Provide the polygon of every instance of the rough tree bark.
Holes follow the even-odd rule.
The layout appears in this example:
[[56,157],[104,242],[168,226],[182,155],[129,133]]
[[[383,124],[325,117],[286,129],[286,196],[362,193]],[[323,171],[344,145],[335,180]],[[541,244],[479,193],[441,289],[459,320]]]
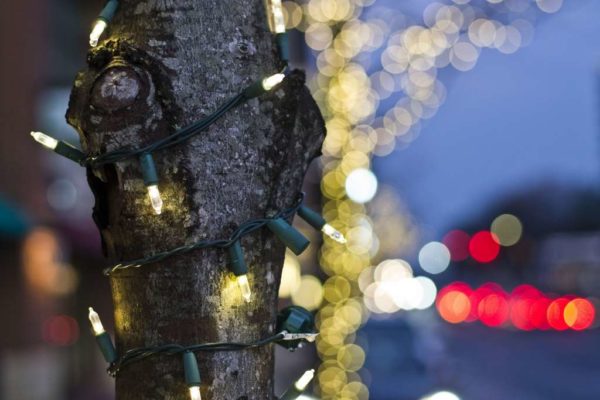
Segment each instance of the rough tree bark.
[[[201,239],[227,237],[240,223],[291,206],[297,198],[308,163],[318,155],[325,130],[320,113],[304,84],[304,75],[296,71],[275,91],[236,108],[208,130],[185,144],[155,154],[164,206],[162,215],[153,215],[136,159],[87,171],[96,200],[93,216],[101,234],[106,255],[113,261],[136,258]],[[84,151],[94,153],[147,144],[207,115],[250,83],[281,70],[262,0],[123,0],[104,42],[88,53],[88,67],[76,77],[67,116],[68,122],[78,130]],[[110,276],[115,314],[117,350],[175,342],[185,344],[219,341],[251,341],[274,334],[277,294],[285,247],[265,229],[242,239],[254,298],[245,304],[228,271],[225,250],[201,250],[137,269],[123,270]],[[273,348],[265,347],[257,350],[197,355],[203,380],[202,399],[273,399]],[[116,379],[117,399],[188,399],[180,357],[160,356],[125,368]]]

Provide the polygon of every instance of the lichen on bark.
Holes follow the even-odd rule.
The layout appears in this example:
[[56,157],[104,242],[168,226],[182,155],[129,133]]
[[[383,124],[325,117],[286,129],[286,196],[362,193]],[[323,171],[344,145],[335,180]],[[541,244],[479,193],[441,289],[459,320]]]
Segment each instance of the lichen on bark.
[[[297,197],[308,163],[319,154],[325,127],[317,107],[304,85],[304,75],[296,70],[275,91],[237,107],[211,127],[184,144],[153,154],[160,174],[160,187],[165,205],[161,216],[152,214],[137,161],[133,159],[88,170],[89,183],[96,199],[93,216],[100,232],[105,253],[112,262],[140,257],[202,239],[227,237],[240,223],[291,206]],[[147,144],[205,116],[250,83],[282,69],[267,23],[262,0],[123,0],[105,41],[88,53],[88,66],[76,78],[67,115],[68,122],[79,131],[83,149],[91,154]],[[242,239],[254,297],[251,303],[244,303],[228,271],[225,251],[216,249],[200,250],[140,268],[121,271],[111,276],[118,350],[175,342],[185,344],[219,341],[248,341],[266,337],[274,332],[277,294],[285,248],[266,229]],[[254,350],[199,354],[203,399],[273,399],[273,352],[271,346]],[[159,356],[123,369],[116,379],[118,399],[188,399],[180,358]]]

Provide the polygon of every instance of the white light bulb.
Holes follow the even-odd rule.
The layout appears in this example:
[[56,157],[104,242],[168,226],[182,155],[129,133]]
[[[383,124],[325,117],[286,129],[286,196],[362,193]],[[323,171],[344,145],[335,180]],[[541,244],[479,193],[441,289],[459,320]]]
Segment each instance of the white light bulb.
[[273,18],[275,33],[285,33],[286,30],[284,17],[281,0],[271,0],[271,6],[272,10]]
[[163,205],[163,202],[157,185],[151,185],[147,186],[148,193],[152,206],[154,210],[157,215],[161,214]]
[[277,85],[282,82],[285,77],[286,76],[282,73],[278,73],[264,79],[263,78],[262,85],[264,89],[264,90],[268,91],[270,90]]
[[191,386],[190,388],[189,386],[190,396],[191,400],[201,400],[201,396],[200,387],[198,386]]
[[343,235],[342,233],[337,230],[332,226],[331,225],[326,223],[322,228],[321,231],[326,235],[337,242],[341,244],[345,244],[347,241]]
[[237,276],[237,282],[241,291],[242,295],[242,296],[246,302],[250,302],[251,298],[251,293],[250,286],[248,280],[247,275],[239,275],[241,276]]
[[97,46],[100,37],[106,28],[107,27],[107,23],[103,20],[101,19],[97,19],[99,20],[96,20],[95,24],[90,34],[89,42],[91,47],[93,47]]
[[55,139],[41,132],[35,132],[33,131],[30,133],[33,138],[39,143],[50,149],[54,150],[57,146],[59,142]]
[[97,336],[105,332],[101,321],[98,314],[94,311],[92,307],[89,307],[89,314],[88,316],[91,323],[95,335]]
[[295,388],[299,391],[301,392],[305,390],[308,385],[312,380],[314,377],[315,371],[316,370],[312,369],[307,371],[295,382]]

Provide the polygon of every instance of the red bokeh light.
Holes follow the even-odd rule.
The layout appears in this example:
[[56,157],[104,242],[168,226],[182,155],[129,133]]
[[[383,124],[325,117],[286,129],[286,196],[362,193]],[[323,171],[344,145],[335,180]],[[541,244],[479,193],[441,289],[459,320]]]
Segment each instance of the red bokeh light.
[[461,281],[457,281],[450,284],[439,290],[436,300],[436,305],[438,305],[439,301],[443,298],[445,294],[451,291],[458,291],[463,293],[467,296],[471,296],[472,291],[471,287],[467,284]]
[[505,295],[501,293],[497,292],[486,295],[478,304],[478,316],[480,321],[484,324],[488,326],[494,327],[502,325],[507,321],[509,313],[509,304]]
[[464,293],[457,291],[450,291],[441,298],[439,305],[439,312],[442,318],[448,322],[457,324],[464,321],[468,315],[471,308],[469,298]]
[[466,232],[459,230],[452,230],[443,237],[442,242],[449,249],[451,256],[451,261],[462,261],[466,260],[469,256],[469,246],[470,236]]
[[446,321],[455,324],[462,322],[466,320],[471,310],[471,304],[469,298],[472,289],[467,285],[461,282],[457,282],[442,289],[438,295],[436,302],[436,306],[441,317]]
[[494,293],[499,292],[504,293],[502,289],[497,283],[487,282],[475,290],[471,292],[470,300],[472,307],[471,312],[466,321],[475,321],[479,319],[479,303],[487,296]]
[[50,344],[60,346],[68,346],[73,344],[79,339],[79,327],[77,321],[72,317],[65,315],[58,315],[51,317],[44,321],[42,332],[43,340]]
[[[540,320],[539,314],[535,319],[537,310],[536,306],[538,299],[543,297],[542,293],[536,288],[527,284],[523,284],[514,288],[511,294],[510,317],[512,324],[517,328],[523,330],[532,330],[536,328],[534,319]],[[543,320],[544,322],[546,318],[544,313]]]
[[469,242],[469,252],[472,258],[481,263],[489,263],[496,259],[499,253],[500,249],[497,238],[489,231],[480,231],[472,236]]
[[510,318],[513,325],[517,328],[523,330],[532,330],[535,328],[532,319],[533,307],[537,299],[526,297],[519,297],[512,299],[510,307]]
[[535,329],[546,330],[550,328],[548,320],[547,313],[548,308],[552,301],[545,297],[540,297],[534,301],[531,305],[530,312],[530,317],[531,323]]
[[479,320],[486,326],[495,327],[506,326],[509,320],[517,329],[529,331],[534,329],[543,330],[551,329],[563,331],[569,328],[579,331],[590,328],[595,320],[595,305],[587,299],[566,296],[558,298],[550,298],[533,286],[526,284],[516,286],[509,296],[498,284],[489,282],[474,290],[467,284],[463,282],[454,282],[441,289],[436,300],[436,306],[441,317],[446,321],[454,324]]
[[523,284],[514,288],[512,292],[511,291],[511,296],[516,297],[537,298],[542,296],[542,293],[538,289],[531,285],[527,284]]
[[548,306],[547,315],[549,325],[554,329],[560,331],[565,330],[569,327],[565,321],[564,314],[565,308],[570,301],[569,299],[561,297],[551,302],[552,303]]
[[583,330],[589,327],[593,323],[595,316],[595,307],[590,301],[581,298],[577,298],[570,301],[566,306],[564,310],[564,321],[569,327],[575,330]]

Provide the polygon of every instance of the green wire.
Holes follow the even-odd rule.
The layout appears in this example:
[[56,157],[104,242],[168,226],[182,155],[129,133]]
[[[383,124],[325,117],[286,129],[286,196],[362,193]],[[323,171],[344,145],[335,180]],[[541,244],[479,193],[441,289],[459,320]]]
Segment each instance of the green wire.
[[183,128],[164,138],[138,149],[120,149],[93,156],[88,156],[81,161],[81,165],[87,167],[98,167],[107,164],[114,163],[138,156],[143,153],[150,153],[172,147],[185,141],[207,129],[218,120],[227,112],[249,99],[242,92],[232,98],[222,105],[210,115]]
[[204,352],[227,351],[239,351],[261,347],[280,341],[284,337],[282,332],[264,339],[249,343],[227,342],[220,342],[208,343],[185,346],[178,344],[168,344],[157,346],[143,347],[131,349],[125,352],[123,356],[109,366],[108,373],[114,378],[124,367],[158,355],[169,355],[169,356],[181,354],[185,352]]
[[228,248],[243,237],[262,228],[271,220],[280,218],[287,219],[295,215],[302,204],[304,199],[304,193],[301,192],[297,201],[294,206],[279,212],[270,218],[255,219],[247,221],[239,226],[228,239],[208,240],[203,240],[193,243],[185,245],[137,259],[125,261],[104,270],[104,275],[109,276],[115,271],[132,268],[138,268],[144,265],[152,263],[156,263],[173,256],[187,253],[194,250],[202,249],[211,247],[216,248]]

